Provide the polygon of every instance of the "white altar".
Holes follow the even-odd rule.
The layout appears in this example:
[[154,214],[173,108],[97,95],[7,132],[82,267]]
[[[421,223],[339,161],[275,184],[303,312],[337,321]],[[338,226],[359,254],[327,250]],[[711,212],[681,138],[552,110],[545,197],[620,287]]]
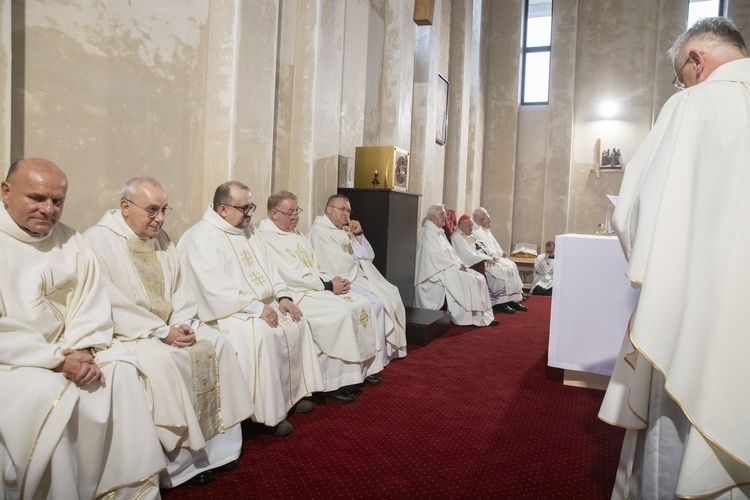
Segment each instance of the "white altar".
[[555,261],[548,355],[548,366],[610,377],[634,306],[638,296],[638,290],[633,288],[625,274],[628,267],[617,237],[571,234],[564,234],[556,237]]

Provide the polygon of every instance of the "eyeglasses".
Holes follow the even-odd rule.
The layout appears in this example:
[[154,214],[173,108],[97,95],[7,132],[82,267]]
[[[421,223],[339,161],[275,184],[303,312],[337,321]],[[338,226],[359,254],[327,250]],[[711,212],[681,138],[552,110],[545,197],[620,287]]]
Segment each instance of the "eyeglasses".
[[[692,60],[689,56],[681,67],[679,71],[676,72],[675,77],[672,82],[673,86],[681,90],[685,90],[686,86],[681,79],[681,75],[687,64]],[[700,55],[704,55],[704,51],[699,51]]]
[[299,216],[299,214],[303,212],[303,209],[299,208],[296,209],[291,211],[287,213],[288,212],[283,212],[277,209],[273,209],[280,213],[290,218],[297,216]]
[[351,215],[352,212],[351,209],[346,208],[342,207],[339,207],[331,205],[332,208],[335,208],[342,211],[347,213],[347,214]]
[[144,211],[147,215],[149,219],[153,219],[157,217],[157,215],[161,213],[165,218],[173,209],[167,205],[161,208],[144,208],[139,205],[128,199],[123,199],[127,202],[131,204]]
[[252,212],[256,211],[257,205],[253,203],[249,204],[251,205],[244,206],[224,205],[234,208],[239,211],[243,213],[243,215],[247,215],[251,212]]

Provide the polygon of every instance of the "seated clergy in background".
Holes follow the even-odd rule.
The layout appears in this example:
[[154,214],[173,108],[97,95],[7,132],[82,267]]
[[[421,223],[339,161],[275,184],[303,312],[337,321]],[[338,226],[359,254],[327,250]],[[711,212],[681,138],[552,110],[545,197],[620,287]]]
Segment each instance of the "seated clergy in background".
[[251,224],[252,215],[256,207],[248,187],[236,180],[219,185],[202,219],[182,236],[177,247],[185,266],[185,274],[197,300],[199,319],[219,328],[232,341],[255,405],[254,421],[270,426],[277,426],[276,435],[287,435],[294,429],[285,417],[294,405],[297,412],[311,411],[314,404],[303,397],[324,389],[324,383],[313,342],[307,324],[266,250],[266,246]]
[[521,282],[516,268],[505,265],[503,261],[509,259],[500,259],[491,257],[484,241],[480,239],[474,234],[472,218],[465,214],[460,217],[458,224],[458,231],[454,231],[451,237],[451,244],[462,262],[468,266],[472,266],[480,262],[484,262],[484,274],[487,280],[492,305],[497,307],[500,312],[515,314],[515,311],[527,311],[528,309],[517,301],[521,299],[520,288],[516,289],[516,281]]
[[279,191],[268,198],[268,218],[260,222],[259,231],[288,288],[292,292],[295,302],[308,320],[318,352],[318,359],[322,368],[328,395],[336,400],[348,402],[354,399],[350,386],[359,384],[383,369],[381,358],[376,355],[377,326],[374,320],[375,314],[369,301],[363,297],[351,292],[349,282],[339,276],[331,277],[316,268],[316,258],[309,240],[296,229],[300,212],[297,197],[288,191]]
[[551,296],[553,288],[553,277],[554,263],[555,241],[548,241],[545,246],[545,252],[538,255],[535,260],[534,269],[535,273],[531,293],[534,295],[540,295]]
[[328,198],[324,215],[317,216],[309,232],[309,237],[317,256],[316,262],[320,269],[332,276],[340,276],[351,283],[352,291],[367,298],[375,308],[379,330],[385,332],[385,352],[380,352],[384,367],[392,359],[406,356],[405,317],[405,310],[398,288],[387,281],[372,263],[374,252],[364,235],[363,230],[358,221],[350,219],[351,209],[348,198],[342,195],[334,195]]
[[191,484],[203,484],[213,479],[212,468],[231,468],[239,456],[242,444],[240,422],[251,415],[253,407],[236,355],[230,343],[218,331],[197,321],[197,306],[182,271],[179,255],[162,226],[169,211],[166,192],[155,179],[141,177],[129,180],[122,190],[120,209],[107,211],[100,221],[84,233],[98,255],[112,305],[115,335],[137,355],[153,387],[154,396],[153,419],[168,461],[167,469],[161,476],[162,487],[172,487],[187,481]]
[[443,204],[435,204],[428,209],[427,217],[417,235],[417,245],[415,283],[415,307],[436,310],[442,309],[446,299],[452,322],[458,325],[493,326],[499,324],[494,318],[486,280],[481,274],[466,267],[460,260],[447,239],[443,227],[447,218]]
[[159,498],[158,473],[165,465],[142,386],[148,382],[140,375],[135,357],[112,338],[111,305],[104,291],[95,255],[81,235],[59,222],[67,189],[67,177],[54,163],[40,159],[25,159],[12,165],[2,186],[3,205],[0,209],[0,372],[0,481],[0,498],[98,498],[106,494],[114,498]]
[[[509,259],[507,254],[500,246],[491,231],[492,220],[485,208],[479,207],[473,211],[473,232],[478,241],[483,242],[485,249],[492,259],[497,272],[496,277],[502,275],[505,282],[506,292],[506,297],[511,301],[518,303],[525,298],[523,291],[523,283],[520,277],[516,263]],[[525,308],[519,308],[515,307],[514,310],[525,310]]]

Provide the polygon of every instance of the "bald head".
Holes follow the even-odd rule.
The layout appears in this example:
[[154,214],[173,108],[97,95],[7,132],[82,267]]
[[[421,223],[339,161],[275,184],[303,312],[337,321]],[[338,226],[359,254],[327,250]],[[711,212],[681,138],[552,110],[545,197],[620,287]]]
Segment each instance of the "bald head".
[[63,171],[52,162],[44,159],[36,158],[27,158],[19,161],[11,165],[6,180],[2,182],[2,198],[5,208],[18,226],[28,233],[37,236],[49,233],[61,217],[67,189],[67,179]]

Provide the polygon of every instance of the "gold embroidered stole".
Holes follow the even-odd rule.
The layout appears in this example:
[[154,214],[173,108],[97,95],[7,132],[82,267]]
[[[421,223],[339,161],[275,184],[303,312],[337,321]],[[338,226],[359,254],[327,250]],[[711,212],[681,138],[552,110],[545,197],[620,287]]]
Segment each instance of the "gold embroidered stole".
[[152,308],[151,312],[167,323],[174,307],[165,298],[165,292],[164,279],[160,262],[156,250],[149,245],[146,241],[139,238],[125,240],[130,258],[136,269],[139,278],[147,294],[148,300]]
[[246,282],[258,300],[266,304],[271,304],[275,299],[273,285],[265,270],[258,262],[257,257],[254,252],[248,241],[244,236],[234,237],[227,235],[228,240],[232,247],[242,270],[243,276]]
[[188,353],[192,367],[193,389],[193,406],[205,440],[209,440],[224,431],[221,415],[219,376],[216,354],[214,344],[207,340],[199,340],[195,344],[183,349]]
[[[223,431],[221,416],[218,368],[214,344],[207,340],[200,340],[191,346],[183,348],[190,358],[193,387],[192,398],[193,407],[205,440],[210,439]],[[128,253],[136,269],[139,278],[146,292],[153,313],[167,323],[174,309],[172,304],[165,299],[165,287],[163,273],[157,252],[144,240],[138,238],[127,240]]]

